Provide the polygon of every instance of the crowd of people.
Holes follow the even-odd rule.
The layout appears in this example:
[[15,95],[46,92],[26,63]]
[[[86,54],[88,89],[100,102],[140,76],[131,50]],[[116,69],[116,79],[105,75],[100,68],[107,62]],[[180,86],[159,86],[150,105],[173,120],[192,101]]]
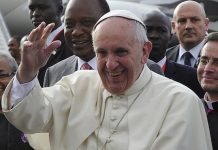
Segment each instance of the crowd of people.
[[[0,52],[0,94],[1,98],[0,117],[0,149],[7,150],[97,150],[218,150],[218,32],[208,33],[209,20],[202,5],[195,1],[189,0],[181,2],[175,8],[172,20],[165,14],[159,10],[150,11],[143,14],[142,18],[137,17],[134,13],[126,10],[110,10],[107,0],[69,0],[65,10],[62,4],[62,0],[28,0],[28,6],[31,20],[35,28],[27,35],[22,38],[18,36],[12,36],[8,43],[10,55]],[[174,33],[177,38],[179,44],[172,47],[168,47]]]

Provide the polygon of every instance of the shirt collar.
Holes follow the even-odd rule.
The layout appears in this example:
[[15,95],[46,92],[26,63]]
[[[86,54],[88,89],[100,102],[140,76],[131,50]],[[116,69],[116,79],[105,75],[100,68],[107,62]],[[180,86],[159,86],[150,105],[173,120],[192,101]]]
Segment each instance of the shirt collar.
[[214,109],[212,105],[212,103],[216,102],[218,101],[208,100],[207,92],[204,96],[204,100],[209,109],[214,110]]
[[158,62],[157,63],[161,68],[165,65],[166,61],[166,56]]
[[88,63],[94,70],[98,70],[97,69],[96,57],[95,57],[89,61],[87,62],[78,57],[78,66],[77,70],[80,70],[81,66],[85,63]]
[[50,45],[53,40],[57,34],[63,30],[64,29],[64,25],[63,24],[56,29],[52,31],[49,35],[47,39],[47,43],[46,41],[47,46]]
[[[197,60],[200,52],[203,46],[204,42],[204,39],[203,41],[191,49],[189,51],[195,59],[196,60]],[[179,48],[180,50],[179,49],[179,54],[178,58],[181,59],[181,58],[185,52],[187,52],[181,45],[181,43]]]

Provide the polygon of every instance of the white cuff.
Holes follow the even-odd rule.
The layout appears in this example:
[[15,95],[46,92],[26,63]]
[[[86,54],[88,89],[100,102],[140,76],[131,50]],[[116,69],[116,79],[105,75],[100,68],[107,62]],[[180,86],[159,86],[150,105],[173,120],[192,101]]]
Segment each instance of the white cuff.
[[14,106],[20,102],[21,102],[21,101],[24,97],[28,95],[28,94],[33,88],[37,82],[37,76],[31,81],[27,83],[21,84],[20,83],[17,78],[16,75],[15,75],[12,86],[11,91],[11,106]]

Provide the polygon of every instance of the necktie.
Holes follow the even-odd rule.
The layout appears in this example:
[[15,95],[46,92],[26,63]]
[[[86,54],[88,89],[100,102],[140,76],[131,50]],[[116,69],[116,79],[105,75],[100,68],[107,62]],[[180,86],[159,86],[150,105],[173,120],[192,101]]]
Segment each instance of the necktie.
[[84,63],[81,67],[80,70],[93,70],[93,69],[88,63]]
[[191,62],[192,54],[189,52],[185,52],[184,55],[184,64],[190,66],[191,66]]

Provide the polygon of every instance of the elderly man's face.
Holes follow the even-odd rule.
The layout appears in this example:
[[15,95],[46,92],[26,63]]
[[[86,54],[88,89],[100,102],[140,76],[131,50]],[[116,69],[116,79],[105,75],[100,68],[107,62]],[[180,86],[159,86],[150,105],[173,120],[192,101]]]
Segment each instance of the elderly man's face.
[[201,56],[199,64],[197,70],[198,79],[203,89],[204,90],[209,93],[218,93],[218,42],[210,41],[203,47]]
[[204,38],[206,34],[206,32],[208,28],[208,24],[209,20],[203,16],[202,10],[198,7],[194,5],[187,5],[184,7],[180,8],[176,14],[174,19],[172,22],[172,27],[174,31],[175,31],[179,41],[185,49],[190,49],[192,48],[201,42]]
[[138,42],[136,39],[135,25],[132,21],[122,18],[116,17],[114,18],[110,18],[106,20],[99,24],[95,30],[94,41],[94,48],[96,52],[98,69],[100,76],[104,86],[107,90],[113,94],[123,94],[135,81],[139,76],[143,68],[144,64],[147,60],[150,50],[150,43],[143,44]]
[[11,79],[13,75],[12,73],[12,69],[11,68],[7,62],[4,58],[0,57],[0,101],[2,98],[2,96],[5,89],[7,85]]

